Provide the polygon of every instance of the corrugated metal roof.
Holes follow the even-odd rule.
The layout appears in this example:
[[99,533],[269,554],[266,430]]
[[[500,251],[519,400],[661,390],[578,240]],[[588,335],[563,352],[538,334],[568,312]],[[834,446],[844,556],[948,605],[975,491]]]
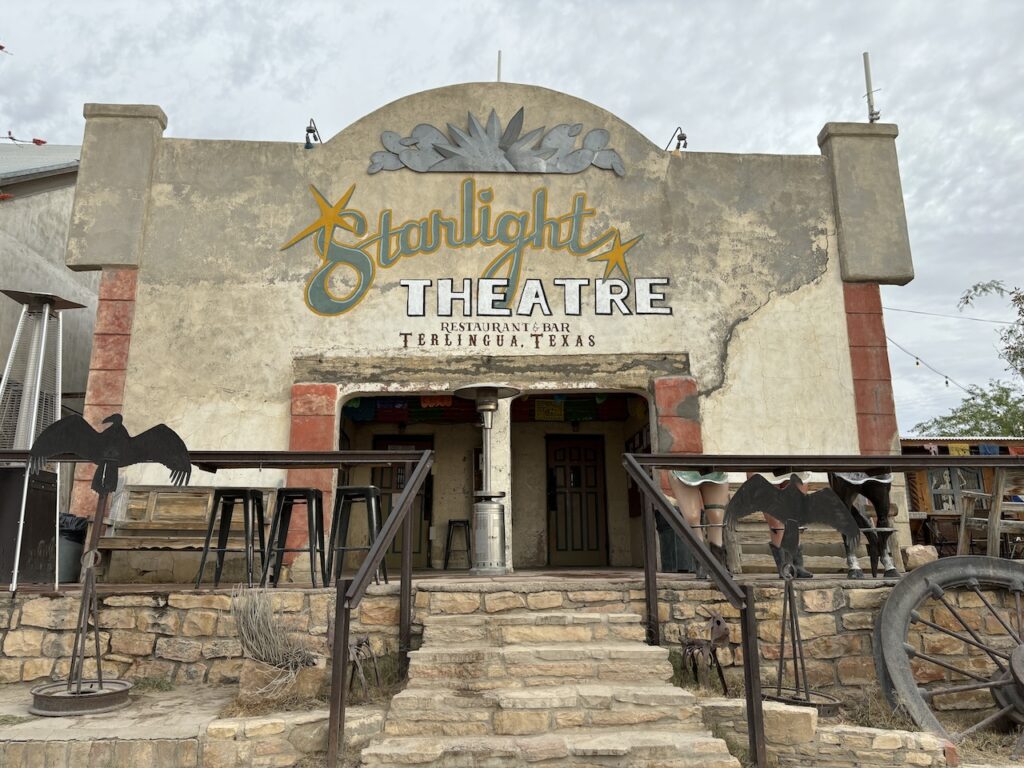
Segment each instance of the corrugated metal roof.
[[0,183],[17,181],[19,177],[42,174],[77,168],[82,147],[76,145],[48,145],[39,146],[28,144],[0,144]]
[[1024,442],[1024,437],[1016,436],[935,436],[921,437],[916,436],[912,437],[900,437],[901,442],[926,443],[946,442],[963,443],[1018,442]]

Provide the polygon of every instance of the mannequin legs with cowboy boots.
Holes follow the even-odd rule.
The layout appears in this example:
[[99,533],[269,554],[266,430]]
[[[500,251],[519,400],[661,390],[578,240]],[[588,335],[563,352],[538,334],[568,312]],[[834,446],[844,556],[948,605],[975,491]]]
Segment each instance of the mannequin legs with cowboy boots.
[[[696,472],[669,472],[669,482],[681,513],[686,521],[707,544],[713,555],[722,565],[726,567],[726,554],[723,541],[725,506],[728,501],[728,482],[725,473],[711,473],[703,475]],[[698,566],[697,578],[706,578],[703,566]],[[701,514],[703,510],[707,520],[706,526],[701,526]]]

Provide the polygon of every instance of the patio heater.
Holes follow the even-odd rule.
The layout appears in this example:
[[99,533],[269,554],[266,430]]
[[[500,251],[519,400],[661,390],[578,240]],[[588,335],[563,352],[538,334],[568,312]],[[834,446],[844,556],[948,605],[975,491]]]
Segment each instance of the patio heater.
[[[54,295],[2,289],[3,294],[22,304],[22,311],[0,385],[0,448],[29,451],[39,433],[58,419],[61,412],[62,343],[62,311],[85,306]],[[29,471],[26,465],[21,495],[10,590],[15,591],[17,586],[26,509],[29,492]],[[55,517],[55,539],[59,548],[59,506],[60,490],[58,481]],[[55,583],[59,566],[59,552],[55,566]]]
[[505,557],[505,531],[504,506],[499,500],[505,496],[504,492],[496,492],[491,490],[491,455],[490,444],[493,415],[497,409],[499,400],[513,397],[519,394],[519,390],[505,385],[484,383],[465,386],[454,391],[454,396],[475,401],[476,408],[482,419],[482,489],[475,492],[473,531],[473,567],[469,573],[476,575],[504,575],[507,569]]

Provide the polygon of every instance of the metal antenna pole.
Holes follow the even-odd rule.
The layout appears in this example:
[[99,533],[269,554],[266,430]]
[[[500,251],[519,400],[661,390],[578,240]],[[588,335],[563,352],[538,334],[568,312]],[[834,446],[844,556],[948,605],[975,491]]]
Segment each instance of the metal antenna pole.
[[501,51],[499,48],[497,58],[497,82],[501,83]]
[[868,113],[869,123],[876,123],[880,118],[880,112],[875,109],[872,84],[869,52],[863,52],[863,59],[866,87],[866,93],[868,108]]

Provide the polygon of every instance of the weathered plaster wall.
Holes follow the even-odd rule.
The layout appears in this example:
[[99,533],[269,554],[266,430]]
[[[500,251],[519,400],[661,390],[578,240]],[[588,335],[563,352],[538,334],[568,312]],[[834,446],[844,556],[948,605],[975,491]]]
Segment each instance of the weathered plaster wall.
[[[843,335],[817,331],[842,300],[830,233],[834,230],[830,174],[823,157],[664,153],[615,117],[586,102],[543,89],[507,84],[472,84],[412,95],[365,117],[322,146],[308,152],[298,144],[161,140],[156,155],[139,260],[141,271],[125,410],[172,423],[194,448],[270,448],[287,446],[287,398],[295,359],[385,357],[442,369],[449,354],[472,354],[475,349],[405,348],[400,333],[436,332],[438,317],[407,318],[402,278],[478,277],[495,251],[481,246],[402,259],[386,270],[378,268],[374,286],[359,307],[340,317],[319,317],[304,305],[304,285],[318,261],[308,240],[282,253],[279,247],[316,217],[311,182],[333,203],[353,184],[357,185],[349,206],[363,211],[372,228],[379,210],[392,208],[395,221],[423,216],[435,208],[454,214],[463,175],[398,171],[366,175],[367,156],[378,149],[382,130],[409,131],[417,122],[460,122],[467,111],[484,116],[494,106],[504,123],[521,105],[526,107],[526,126],[567,122],[606,128],[627,169],[623,179],[594,167],[576,175],[476,174],[476,188],[493,187],[494,210],[529,210],[533,190],[546,187],[551,215],[567,210],[574,193],[585,192],[594,211],[584,234],[588,238],[614,225],[627,238],[645,236],[627,258],[633,277],[670,276],[666,297],[672,316],[565,317],[557,310],[551,320],[570,322],[573,335],[595,336],[595,347],[503,350],[502,356],[573,354],[687,353],[703,393],[714,393],[726,386],[730,365],[759,380],[777,378],[771,394],[781,413],[796,411],[808,391],[800,385],[809,370],[828,370]],[[781,366],[752,346],[737,363],[729,342],[749,319],[790,295],[799,304],[808,289],[816,298],[811,311],[782,311],[775,317],[795,327],[774,326],[772,337],[799,339],[800,366]],[[550,280],[558,276],[602,277],[603,265],[559,252],[527,252],[523,276]],[[747,392],[736,392],[705,418],[708,445],[736,443],[736,432],[718,425],[744,411]],[[813,387],[816,401],[839,405],[850,398],[847,376],[821,376]],[[767,429],[763,450],[785,450],[787,434]],[[808,448],[829,449],[835,440],[807,438]],[[352,286],[343,272],[334,286],[339,295]],[[75,245],[79,267],[88,249]],[[82,165],[90,164],[91,145],[86,145]],[[142,116],[149,131],[156,118]]]
[[[66,185],[58,188],[49,188],[34,194],[20,194],[0,204],[0,288],[54,294],[84,305],[84,309],[70,310],[63,313],[64,343],[63,389],[68,392],[85,392],[99,280],[98,273],[75,274],[64,265],[64,251],[68,233],[68,224],[75,189],[73,174]],[[0,297],[0,352],[5,362],[16,330],[22,306],[6,297]]]
[[837,269],[831,268],[816,281],[792,293],[777,297],[734,329],[722,386],[702,399],[701,410],[703,445],[705,453],[739,454],[781,453],[802,454],[820,453],[859,454],[857,424],[845,316],[836,306],[843,293]]

